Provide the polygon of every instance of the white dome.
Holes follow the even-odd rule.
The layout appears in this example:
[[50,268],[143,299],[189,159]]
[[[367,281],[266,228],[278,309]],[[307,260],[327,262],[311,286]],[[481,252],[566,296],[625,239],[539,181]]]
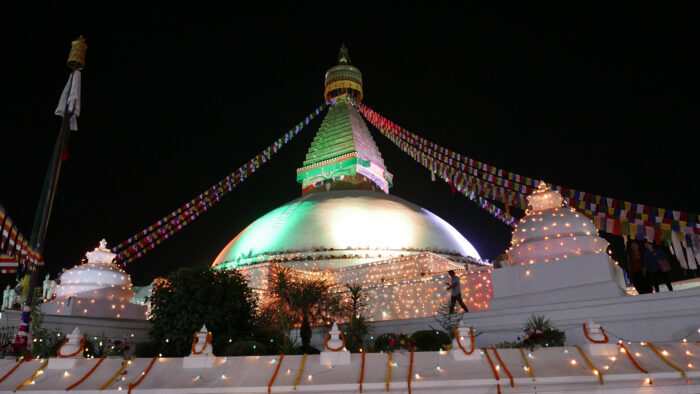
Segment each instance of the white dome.
[[71,297],[98,299],[117,300],[123,302],[129,302],[134,293],[131,289],[131,280],[129,275],[112,262],[115,254],[106,249],[106,243],[102,243],[98,248],[86,254],[88,262],[70,269],[60,276],[60,285],[56,287],[55,291],[57,299],[65,299]]
[[528,197],[532,210],[527,212],[527,215],[518,222],[513,233],[512,244],[508,253],[515,265],[520,265],[562,260],[572,256],[584,255],[604,252],[608,245],[607,241],[598,236],[595,224],[586,217],[572,208],[561,206],[562,198],[558,192],[540,185],[540,188]]
[[322,253],[329,250],[340,251],[367,250],[403,250],[409,252],[431,251],[450,254],[467,258],[480,259],[478,252],[459,232],[445,221],[427,210],[395,196],[379,192],[360,190],[339,190],[325,192],[311,193],[271,211],[251,224],[234,238],[220,253],[213,265],[223,264],[227,266],[253,263],[263,261],[266,255],[277,254],[291,251],[313,253]]

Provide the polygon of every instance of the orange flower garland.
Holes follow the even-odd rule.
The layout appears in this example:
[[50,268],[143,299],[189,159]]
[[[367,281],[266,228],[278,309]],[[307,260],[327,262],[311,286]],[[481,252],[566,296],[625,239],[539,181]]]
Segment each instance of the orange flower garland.
[[514,382],[513,377],[500,357],[500,356],[496,348],[492,348],[492,349],[500,364],[501,365],[502,365],[504,370],[508,376],[510,380],[510,386],[514,388]]
[[102,356],[93,368],[89,369],[91,370],[79,380],[67,388],[66,387],[66,391],[70,391],[71,390],[79,385],[91,375],[104,360],[106,356]]
[[300,367],[300,369],[296,378],[293,385],[294,389],[295,390],[303,374],[305,364],[307,356],[307,353],[304,353]]
[[362,393],[362,386],[364,378],[365,362],[365,352],[363,351],[361,351],[362,357],[361,367],[361,371],[359,383],[359,392]]
[[7,377],[11,375],[22,363],[26,361],[26,358],[22,357],[24,358],[20,358],[20,361],[9,371],[1,378],[0,377],[0,382],[4,381]]
[[644,373],[648,374],[648,371],[641,367],[634,358],[627,348],[626,348],[624,344],[620,343],[618,343],[618,345],[629,358],[638,370],[639,370]]
[[57,350],[57,357],[62,358],[68,358],[76,356],[84,350],[85,342],[86,342],[87,334],[84,334],[81,341],[80,345],[76,351],[76,352],[66,355],[61,354],[61,350],[63,346],[67,344],[69,340],[68,338],[61,344]]
[[328,333],[324,343],[326,349],[331,351],[336,352],[340,351],[344,349],[346,345],[346,341],[343,333],[341,329],[340,333],[340,337],[342,340],[342,344],[341,346],[337,348],[333,348],[329,347],[328,343],[330,339],[331,338],[330,333]]
[[[491,366],[493,372],[496,380],[499,382],[500,378],[496,369],[490,357],[486,348],[482,348],[481,350],[483,351],[486,356],[490,366]],[[497,383],[497,388],[498,394],[502,393],[501,392],[499,383]]]
[[475,340],[473,332],[473,326],[470,326],[469,328],[471,347],[470,351],[465,350],[465,349],[461,343],[460,339],[460,335],[458,334],[458,330],[456,325],[454,328],[454,332],[455,338],[459,347],[464,353],[466,355],[470,355],[474,352],[475,348]]
[[160,356],[154,356],[152,360],[149,365],[136,382],[132,383],[129,384],[128,389],[128,394],[131,394],[131,390],[138,386],[145,377],[148,374],[155,362],[159,357]]
[[534,382],[535,378],[536,380],[534,372],[526,356],[522,347],[519,348],[522,357],[524,361],[525,366],[527,369],[527,371],[533,380]]
[[684,379],[685,377],[686,379],[686,372],[682,369],[673,363],[669,360],[660,352],[658,350],[652,343],[646,341],[645,345],[648,345],[657,355],[660,358],[668,365],[679,372],[680,372]]
[[602,326],[600,326],[601,333],[603,334],[604,338],[603,340],[595,340],[590,337],[587,330],[586,323],[583,323],[583,329],[584,335],[590,342],[600,344],[608,343],[609,339]]
[[126,366],[130,364],[133,357],[129,359],[124,361],[118,370],[106,383],[101,386],[99,390],[103,390],[109,386],[122,372],[126,367]]
[[23,387],[29,384],[36,376],[40,374],[43,369],[48,365],[49,361],[49,359],[47,359],[31,376],[19,385],[12,391],[16,391],[15,392],[19,390]]
[[206,337],[205,342],[200,351],[196,351],[195,345],[197,341],[197,333],[199,332],[195,332],[191,347],[192,353],[192,354],[197,355],[202,354],[207,345],[212,343],[212,333],[208,332]]
[[603,376],[599,369],[595,367],[595,366],[588,357],[581,347],[577,344],[573,346],[575,346],[588,365],[592,370],[594,374],[598,376],[601,386],[602,384],[603,386],[604,382]]
[[268,385],[268,394],[271,392],[271,387],[273,384],[275,380],[282,363],[284,356],[283,352],[280,356],[280,359],[278,363],[274,373]]

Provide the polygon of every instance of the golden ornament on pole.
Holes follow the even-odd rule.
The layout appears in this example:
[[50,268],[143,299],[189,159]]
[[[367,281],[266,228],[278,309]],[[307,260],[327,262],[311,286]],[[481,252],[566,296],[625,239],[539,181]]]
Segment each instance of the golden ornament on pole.
[[87,45],[85,42],[85,38],[81,35],[75,40],[71,44],[72,46],[67,62],[68,67],[74,70],[82,70],[85,65],[85,60]]

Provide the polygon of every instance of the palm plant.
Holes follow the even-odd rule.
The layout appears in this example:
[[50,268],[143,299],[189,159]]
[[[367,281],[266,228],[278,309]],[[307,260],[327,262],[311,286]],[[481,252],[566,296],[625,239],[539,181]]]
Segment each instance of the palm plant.
[[362,286],[346,284],[347,294],[344,305],[344,311],[348,319],[348,323],[346,327],[346,348],[353,352],[357,352],[362,347],[365,337],[370,334],[371,328],[367,323],[363,313],[366,308],[365,300],[367,296],[366,291]]

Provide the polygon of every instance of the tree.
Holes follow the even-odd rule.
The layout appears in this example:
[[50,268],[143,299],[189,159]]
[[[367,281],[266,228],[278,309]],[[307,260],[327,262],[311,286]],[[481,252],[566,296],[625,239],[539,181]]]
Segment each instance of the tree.
[[363,346],[365,336],[370,334],[371,328],[367,323],[364,314],[366,307],[365,299],[367,298],[366,291],[362,286],[346,284],[347,292],[347,296],[344,302],[344,311],[349,322],[345,328],[346,348],[352,352],[358,352]]
[[251,334],[255,316],[256,302],[252,291],[243,275],[238,270],[222,271],[214,271],[205,266],[183,267],[169,274],[165,280],[157,281],[149,300],[152,306],[150,320],[152,324],[150,335],[164,356],[184,356],[189,355],[194,332],[199,330],[204,323],[213,334],[213,345],[215,353],[221,351],[228,343],[229,339],[248,338]]
[[278,322],[280,329],[285,330],[298,325],[302,344],[302,351],[307,353],[311,351],[310,341],[312,336],[312,325],[324,325],[329,323],[339,316],[340,308],[340,296],[329,292],[331,286],[325,279],[309,279],[297,276],[291,268],[283,266],[271,268],[269,278],[272,300],[264,310],[269,319]]

